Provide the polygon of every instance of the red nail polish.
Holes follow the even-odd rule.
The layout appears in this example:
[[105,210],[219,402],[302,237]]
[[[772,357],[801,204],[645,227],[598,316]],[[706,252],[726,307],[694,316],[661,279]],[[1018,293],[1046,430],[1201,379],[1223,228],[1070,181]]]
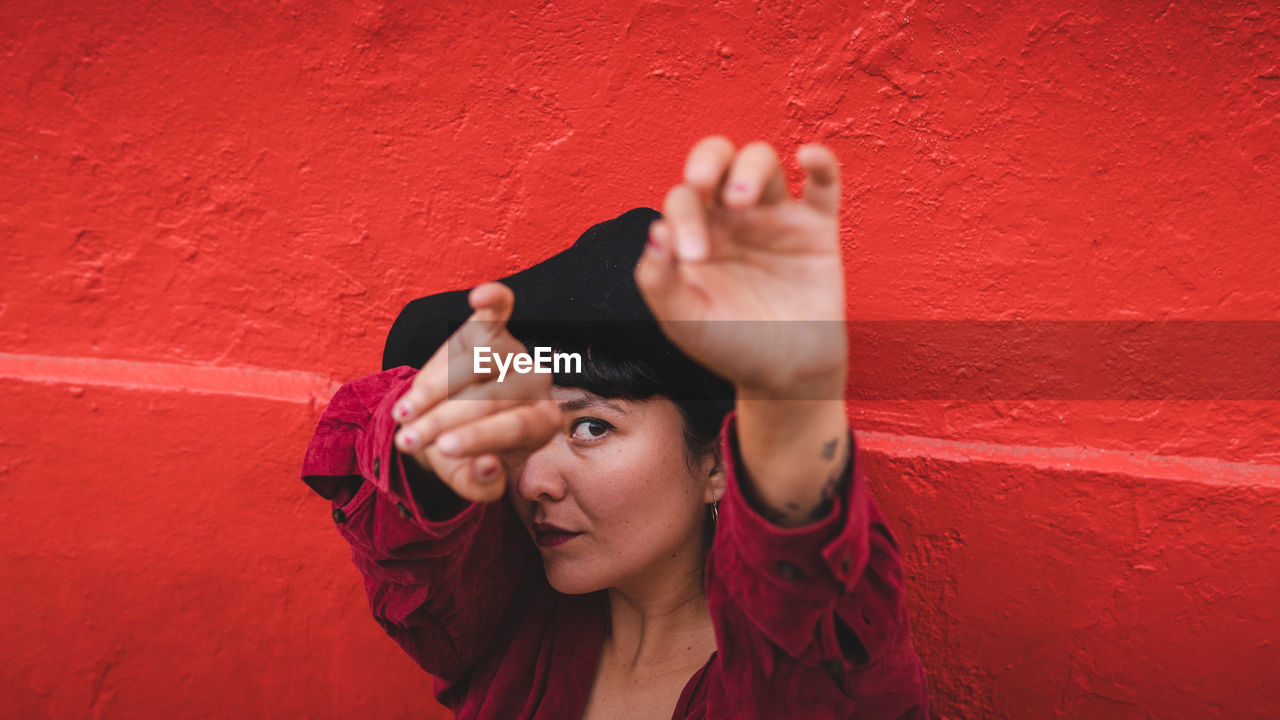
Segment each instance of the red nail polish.
[[732,184],[730,188],[731,192],[741,195],[743,194],[747,194],[750,188],[747,182],[740,181]]
[[656,236],[657,232],[651,225],[646,246],[650,250],[659,250],[661,246]]

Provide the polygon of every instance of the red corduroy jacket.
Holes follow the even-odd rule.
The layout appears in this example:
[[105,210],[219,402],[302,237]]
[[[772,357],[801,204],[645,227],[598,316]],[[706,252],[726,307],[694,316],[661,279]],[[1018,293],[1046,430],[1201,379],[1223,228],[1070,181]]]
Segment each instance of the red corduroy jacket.
[[[538,551],[508,501],[469,505],[446,519],[437,510],[458,500],[439,480],[419,471],[393,447],[392,405],[407,390],[416,371],[398,368],[351,381],[335,393],[304,456],[302,480],[331,502],[333,517],[362,575],[374,618],[422,668],[436,677],[436,698],[464,720],[571,720],[581,718],[610,622],[606,591],[577,596],[559,594],[546,581]],[[783,718],[928,718],[924,669],[909,639],[899,547],[870,495],[855,448],[847,472],[853,476],[827,517],[800,528],[776,527],[753,509],[740,491],[735,427],[730,413],[721,431],[728,483],[704,577],[718,649],[683,688],[672,719]]]

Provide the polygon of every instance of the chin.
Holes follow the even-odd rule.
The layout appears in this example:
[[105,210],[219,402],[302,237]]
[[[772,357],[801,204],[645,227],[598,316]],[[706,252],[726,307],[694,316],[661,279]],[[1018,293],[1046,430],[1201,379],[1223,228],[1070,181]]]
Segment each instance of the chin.
[[572,563],[561,562],[553,564],[547,563],[544,559],[544,567],[547,580],[551,587],[562,594],[571,595],[580,595],[595,592],[611,586],[608,580],[595,573],[586,572],[584,568],[578,567],[573,567]]

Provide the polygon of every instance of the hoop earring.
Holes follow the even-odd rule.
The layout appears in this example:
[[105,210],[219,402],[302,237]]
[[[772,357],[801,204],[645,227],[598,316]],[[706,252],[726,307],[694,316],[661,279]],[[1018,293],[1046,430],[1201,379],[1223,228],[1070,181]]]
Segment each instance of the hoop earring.
[[719,499],[714,500],[711,506],[711,515],[713,526],[714,528],[718,522],[718,509]]

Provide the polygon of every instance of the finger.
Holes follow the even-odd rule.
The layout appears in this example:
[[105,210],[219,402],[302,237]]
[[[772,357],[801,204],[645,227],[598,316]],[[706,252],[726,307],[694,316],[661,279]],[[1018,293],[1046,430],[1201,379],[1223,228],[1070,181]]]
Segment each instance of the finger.
[[750,207],[758,203],[767,204],[779,202],[787,198],[786,186],[775,150],[767,143],[757,141],[747,145],[735,157],[723,191],[722,203],[727,207],[740,209]]
[[474,312],[473,317],[482,322],[499,322],[505,324],[510,318],[514,305],[514,292],[502,283],[496,282],[487,282],[476,287],[468,294],[468,302]]
[[505,470],[498,456],[494,454],[485,454],[464,463],[464,467],[467,471],[463,482],[473,501],[478,502],[492,502],[501,498],[505,490]]
[[523,352],[523,346],[505,331],[514,303],[514,293],[504,285],[497,283],[485,283],[472,290],[468,298],[474,312],[466,320],[431,357],[415,377],[411,387],[393,408],[393,417],[400,423],[409,422],[436,405],[470,381],[483,379],[487,373],[474,378],[474,353],[476,347],[506,348],[505,352]]
[[486,398],[482,399],[474,398],[467,400],[454,398],[447,402],[442,402],[423,415],[401,427],[395,434],[395,445],[403,452],[414,452],[433,443],[442,432],[516,406],[520,401],[512,399]]
[[552,399],[536,403],[527,404],[451,429],[437,437],[435,447],[446,456],[459,456],[518,451],[533,451],[549,442],[561,428],[563,417],[558,405]]
[[[468,348],[466,342],[459,340],[455,332],[455,337],[442,346],[415,378],[410,388],[397,402],[392,415],[399,424],[406,425],[415,421],[449,398],[457,397],[472,385],[483,384],[501,376],[493,356],[527,351],[524,346],[507,333],[487,342],[480,337],[474,340],[492,343]],[[482,358],[481,371],[476,370],[479,347],[489,348]]]
[[466,321],[449,339],[448,343],[455,352],[468,355],[477,347],[494,345],[504,333],[514,305],[514,293],[502,283],[490,282],[481,285],[471,291],[468,296],[473,312]]
[[452,395],[461,391],[460,379],[465,378],[469,369],[466,365],[467,360],[462,353],[454,352],[447,344],[438,351],[440,358],[434,357],[416,376],[410,388],[397,402],[392,414],[400,425],[405,425],[411,423]]
[[412,421],[444,399],[448,394],[448,379],[450,374],[448,364],[450,354],[446,344],[436,351],[414,378],[409,388],[395,403],[392,413],[397,423],[404,424]]
[[496,382],[471,385],[410,422],[405,423],[395,436],[396,446],[405,452],[412,452],[429,445],[443,432],[514,407],[548,397],[551,382],[548,375],[523,374],[507,378],[506,382]]
[[502,325],[492,323],[495,328],[502,328],[496,335],[489,335],[487,330],[473,328],[470,332],[461,331],[449,342],[447,364],[448,378],[434,377],[425,382],[438,382],[446,379],[447,396],[453,398],[469,386],[495,381],[509,383],[515,378],[523,377],[523,373],[511,373],[509,364],[505,373],[499,366],[499,357],[527,353],[531,350],[512,335]]
[[673,187],[667,194],[664,204],[664,218],[672,236],[674,253],[680,260],[694,262],[706,259],[710,253],[709,235],[705,207],[697,192],[692,186],[686,184]]
[[499,458],[493,454],[486,454],[476,457],[470,457],[435,463],[448,468],[440,475],[440,479],[461,497],[472,502],[491,502],[501,499],[504,493],[506,472]]
[[797,161],[806,174],[803,196],[804,201],[820,211],[833,215],[838,213],[840,197],[840,172],[838,160],[831,150],[820,144],[810,144],[801,147],[797,152]]
[[710,136],[698,142],[690,152],[685,165],[684,174],[685,182],[701,193],[704,198],[711,199],[719,196],[719,191],[734,156],[734,145],[724,136]]
[[495,454],[483,454],[472,461],[472,470],[476,485],[492,488],[497,483],[497,492],[500,497],[503,489],[501,481],[505,480],[505,469],[499,457]]
[[674,241],[669,224],[663,220],[658,220],[651,224],[649,241],[635,269],[635,279],[643,297],[656,317],[670,317],[669,308],[679,305],[679,298],[684,287],[679,281],[679,274],[673,245]]

